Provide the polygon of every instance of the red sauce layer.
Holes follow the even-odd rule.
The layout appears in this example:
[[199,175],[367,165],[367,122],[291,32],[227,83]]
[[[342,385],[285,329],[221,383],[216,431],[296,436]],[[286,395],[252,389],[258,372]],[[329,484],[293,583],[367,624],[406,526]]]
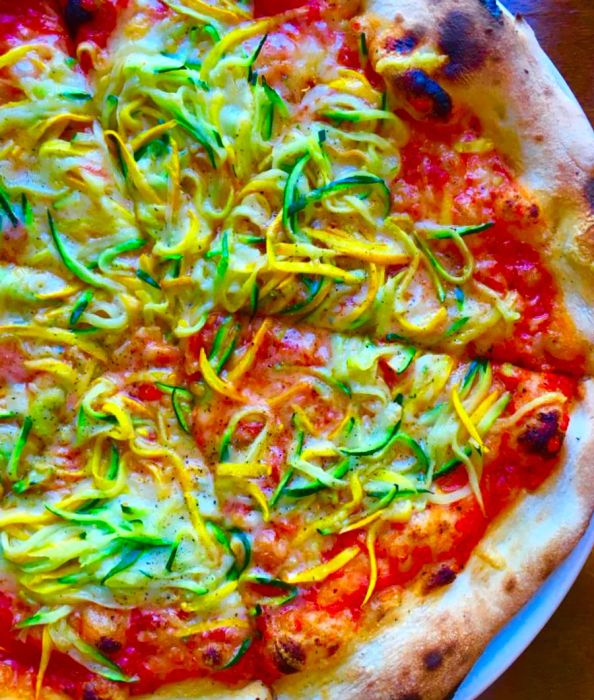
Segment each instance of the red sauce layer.
[[395,211],[409,214],[415,220],[443,221],[444,213],[451,216],[451,224],[462,226],[493,222],[494,226],[487,231],[465,238],[476,259],[475,279],[501,294],[514,291],[518,297],[517,308],[522,317],[514,324],[511,336],[497,340],[490,346],[479,345],[475,350],[476,354],[486,354],[499,361],[509,361],[530,368],[583,374],[585,349],[563,305],[563,298],[553,277],[542,260],[539,249],[546,247],[548,234],[537,204],[519,185],[504,158],[495,150],[478,153],[457,152],[455,145],[480,138],[482,134],[479,121],[464,112],[455,112],[451,121],[446,124],[416,122],[406,115],[401,115],[409,125],[411,137],[402,151],[402,168],[392,187]]
[[25,3],[21,4],[7,0],[0,0],[0,51],[3,52],[22,43],[34,42],[40,39],[44,40],[57,40],[65,49],[67,41],[66,30],[59,12],[46,0],[29,0]]

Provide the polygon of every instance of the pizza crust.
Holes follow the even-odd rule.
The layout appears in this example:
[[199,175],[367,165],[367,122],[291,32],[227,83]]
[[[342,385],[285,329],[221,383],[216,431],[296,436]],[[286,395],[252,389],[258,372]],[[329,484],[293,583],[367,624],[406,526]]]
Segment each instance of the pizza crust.
[[[550,232],[550,239],[542,252],[564,292],[566,306],[587,343],[589,373],[594,372],[594,132],[585,115],[558,72],[541,48],[528,23],[519,16],[515,18],[493,0],[366,0],[367,13],[361,20],[362,29],[367,33],[371,57],[374,62],[390,54],[396,40],[410,35],[448,57],[448,62],[433,76],[456,103],[467,104],[481,119],[487,133],[513,164],[522,182],[536,197]],[[398,74],[384,73],[398,89]]]
[[573,413],[563,455],[563,468],[537,492],[527,495],[502,517],[495,521],[464,569],[450,586],[429,596],[406,594],[400,607],[387,612],[385,619],[336,666],[282,679],[275,688],[278,700],[329,700],[336,697],[345,700],[367,697],[376,700],[438,700],[446,696],[464,677],[492,637],[530,598],[547,577],[572,550],[587,527],[594,505],[594,493],[591,487],[594,477],[594,381],[588,380],[584,386],[584,397]]

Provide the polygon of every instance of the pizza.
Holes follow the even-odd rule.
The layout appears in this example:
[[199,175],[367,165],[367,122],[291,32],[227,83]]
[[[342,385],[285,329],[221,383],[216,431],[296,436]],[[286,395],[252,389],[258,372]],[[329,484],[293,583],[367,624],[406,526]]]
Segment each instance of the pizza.
[[513,18],[494,0],[25,0],[0,2],[0,698],[96,700],[139,698],[359,698],[419,700],[444,698],[461,681],[492,636],[532,595],[578,541],[594,510],[594,353],[594,133],[520,17]]

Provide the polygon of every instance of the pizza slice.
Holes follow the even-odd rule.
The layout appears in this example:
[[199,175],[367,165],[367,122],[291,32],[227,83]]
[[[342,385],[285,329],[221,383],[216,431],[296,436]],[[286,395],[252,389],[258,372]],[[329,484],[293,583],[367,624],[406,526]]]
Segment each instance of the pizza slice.
[[[17,455],[19,473],[32,474],[34,465],[49,461],[44,478],[6,492],[1,511],[3,555],[21,593],[20,602],[5,593],[4,659],[19,664],[23,675],[69,696],[121,697],[127,685],[136,692],[152,692],[168,681],[208,677],[233,687],[259,681],[299,688],[317,667],[341,658],[382,620],[440,599],[459,575],[464,580],[471,555],[496,572],[505,571],[507,555],[483,540],[487,527],[521,498],[548,509],[539,487],[558,471],[570,415],[575,431],[584,410],[576,381],[559,374],[535,372],[485,360],[462,362],[448,355],[266,319],[216,315],[179,351],[141,329],[113,355],[110,367],[73,386],[60,376],[56,382],[68,400],[58,414],[61,432],[52,440],[39,435],[37,415],[31,435],[23,440]],[[281,680],[301,670],[309,673],[292,681]],[[23,644],[40,651],[24,656]],[[25,384],[31,393],[39,375]],[[515,582],[507,594],[514,601]],[[7,397],[18,387],[6,386]]]
[[180,286],[173,301],[178,338],[198,329],[213,309],[285,316],[330,329],[397,337],[428,347],[485,355],[526,365],[580,372],[588,359],[587,341],[578,332],[550,257],[555,244],[554,222],[536,190],[527,187],[516,159],[510,160],[506,141],[495,137],[470,100],[454,100],[443,88],[443,109],[424,96],[402,100],[402,85],[394,71],[414,75],[416,63],[448,76],[449,57],[429,40],[391,52],[399,38],[372,13],[360,17],[354,4],[319,6],[255,8],[260,19],[250,21],[245,12],[214,6],[140,3],[132,6],[99,65],[97,79],[110,135],[136,164],[127,176],[146,233],[158,241],[154,249],[158,256],[181,255]]

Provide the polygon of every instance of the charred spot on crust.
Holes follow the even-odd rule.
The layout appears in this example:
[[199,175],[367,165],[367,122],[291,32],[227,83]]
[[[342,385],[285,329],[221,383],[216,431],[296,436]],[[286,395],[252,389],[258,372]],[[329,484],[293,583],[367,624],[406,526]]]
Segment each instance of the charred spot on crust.
[[396,700],[422,700],[420,694],[414,692],[412,693],[407,693],[403,695],[400,695],[396,696]]
[[96,645],[99,650],[104,653],[113,653],[119,651],[123,645],[121,643],[107,636],[101,636]]
[[407,54],[413,51],[419,43],[419,38],[415,33],[411,32],[399,38],[392,37],[387,40],[386,45],[387,51],[394,52],[401,54]]
[[507,579],[504,584],[504,589],[506,593],[511,594],[516,590],[517,586],[517,582],[514,576],[510,575]]
[[546,412],[539,412],[536,422],[531,422],[518,439],[526,451],[544,456],[555,456],[560,450],[563,443],[564,433],[559,427],[560,416],[558,411],[553,410]]
[[585,187],[585,195],[588,202],[592,211],[594,212],[594,176],[591,176],[587,183]]
[[280,671],[286,674],[294,673],[302,669],[306,659],[305,653],[300,644],[291,638],[285,638],[274,640],[274,659],[277,666]]
[[93,17],[93,13],[84,7],[82,0],[67,0],[67,1],[64,11],[64,19],[68,32],[73,39],[82,25],[89,22]]
[[443,656],[441,652],[437,650],[432,650],[424,655],[423,661],[426,669],[430,671],[436,670],[442,664],[443,660]]
[[477,31],[472,17],[460,10],[453,10],[447,14],[443,21],[440,29],[439,46],[442,52],[448,56],[450,60],[443,70],[444,75],[451,79],[456,79],[483,66],[487,53],[487,47],[485,42]]
[[447,119],[450,115],[453,107],[451,97],[436,81],[429,77],[425,71],[418,69],[411,69],[402,74],[399,79],[399,83],[402,88],[414,107],[439,119]]
[[497,0],[479,0],[480,4],[485,7],[492,17],[496,19],[499,23],[503,23],[503,13],[500,6],[498,4]]
[[442,565],[430,578],[426,585],[426,590],[429,591],[451,584],[456,578],[457,574],[449,566]]

